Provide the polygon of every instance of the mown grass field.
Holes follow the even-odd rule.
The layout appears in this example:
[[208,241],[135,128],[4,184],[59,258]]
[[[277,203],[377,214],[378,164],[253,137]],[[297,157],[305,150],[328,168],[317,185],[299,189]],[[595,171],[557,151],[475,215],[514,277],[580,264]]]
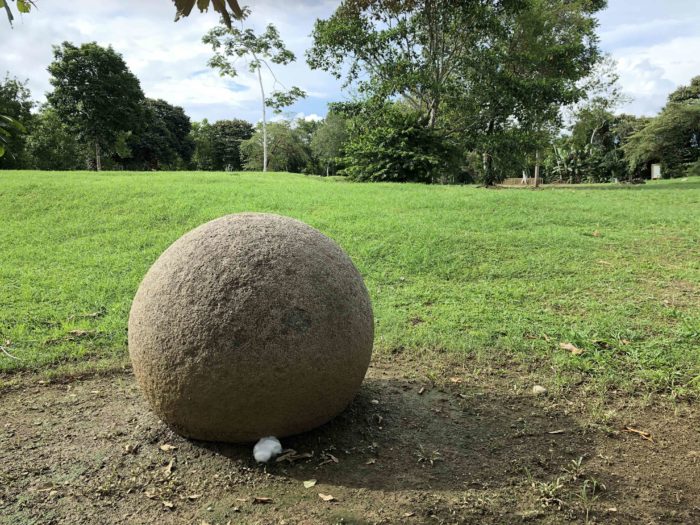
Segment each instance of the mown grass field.
[[[456,359],[469,358],[472,367],[495,362],[539,368],[551,387],[582,381],[600,387],[639,393],[657,392],[694,396],[700,391],[700,179],[656,182],[637,187],[595,186],[534,190],[504,190],[407,184],[355,184],[341,180],[275,173],[97,173],[0,172],[0,346],[0,382],[9,380],[19,371],[89,369],[124,363],[127,355],[127,321],[131,300],[145,272],[165,248],[185,232],[212,218],[243,211],[273,212],[301,219],[335,239],[350,255],[365,278],[373,300],[376,319],[375,353]],[[579,356],[560,348],[560,343],[570,343],[583,351]]]

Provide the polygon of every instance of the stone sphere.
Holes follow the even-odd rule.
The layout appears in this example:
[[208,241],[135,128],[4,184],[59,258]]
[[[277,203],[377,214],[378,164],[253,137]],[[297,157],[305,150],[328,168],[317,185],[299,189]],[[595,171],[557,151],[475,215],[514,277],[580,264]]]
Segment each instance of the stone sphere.
[[129,318],[128,337],[129,351],[136,379],[155,413],[169,426],[186,437],[209,441],[248,442],[267,436],[282,437],[310,430],[332,419],[348,405],[358,391],[369,365],[373,343],[373,316],[369,295],[359,272],[341,248],[325,235],[298,220],[270,214],[245,213],[225,216],[194,229],[172,244],[148,271],[135,296]]

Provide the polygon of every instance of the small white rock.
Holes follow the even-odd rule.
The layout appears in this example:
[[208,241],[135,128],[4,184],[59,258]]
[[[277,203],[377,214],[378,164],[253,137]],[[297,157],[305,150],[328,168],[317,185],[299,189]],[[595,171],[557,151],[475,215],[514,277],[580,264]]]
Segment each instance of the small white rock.
[[548,391],[547,390],[546,388],[540,385],[534,385],[532,389],[532,393],[535,395],[539,396],[546,395]]
[[282,452],[282,447],[280,442],[275,436],[267,436],[269,437],[264,437],[259,440],[254,447],[253,453],[255,460],[259,463],[266,463]]

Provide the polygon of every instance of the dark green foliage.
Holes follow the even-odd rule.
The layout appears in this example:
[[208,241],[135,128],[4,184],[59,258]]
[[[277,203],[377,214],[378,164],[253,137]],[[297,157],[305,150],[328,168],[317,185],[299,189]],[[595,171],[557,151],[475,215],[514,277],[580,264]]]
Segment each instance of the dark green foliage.
[[25,148],[26,138],[25,130],[30,124],[32,103],[30,91],[24,83],[15,78],[10,78],[9,74],[0,83],[0,169],[15,169],[23,167],[26,162]]
[[[513,158],[514,144],[524,145],[520,158],[515,160],[515,168],[527,163],[526,156],[541,148],[559,122],[560,106],[575,102],[583,96],[583,88],[577,83],[589,74],[599,58],[595,14],[605,6],[605,1],[575,0],[487,0],[471,2],[432,0],[369,2],[362,0],[345,0],[329,19],[317,21],[313,32],[314,46],[306,53],[310,67],[323,69],[356,86],[360,94],[375,104],[401,99],[420,115],[424,126],[434,130],[444,143],[459,142],[462,150],[482,153],[482,180],[489,185],[505,176],[506,158]],[[460,179],[460,170],[446,173],[448,180]],[[377,133],[369,142],[380,139]]]
[[60,118],[65,121],[76,134],[82,145],[94,152],[96,169],[101,168],[101,154],[115,151],[120,134],[138,129],[142,120],[143,108],[141,103],[144,97],[138,80],[129,70],[122,57],[110,47],[104,48],[93,42],[84,44],[79,47],[65,41],[61,46],[54,46],[54,60],[48,67],[54,91],[47,95],[48,101],[56,110]]
[[214,141],[213,160],[214,169],[219,170],[238,171],[244,168],[240,148],[242,141],[249,139],[253,134],[254,130],[253,126],[247,121],[239,119],[233,119],[231,120],[223,120],[215,122],[213,126],[213,137]]
[[571,135],[562,137],[555,142],[547,160],[549,180],[571,183],[590,182],[610,182],[614,180],[627,180],[630,176],[623,146],[630,135],[643,126],[647,119],[642,119],[629,115],[615,115],[605,110],[589,107],[579,112],[576,121],[571,129]]
[[127,140],[127,145],[130,152],[129,157],[122,160],[123,165],[131,169],[144,170],[173,169],[183,169],[189,164],[194,150],[194,141],[190,135],[191,127],[190,119],[181,107],[174,106],[162,100],[145,99],[142,103],[143,109],[142,113],[143,119],[137,133],[131,134]]
[[[303,135],[287,121],[271,122],[267,126],[267,133],[269,157],[268,169],[272,171],[286,171],[300,174],[310,160],[308,147],[304,142]],[[252,171],[261,171],[263,166],[263,144],[262,129],[259,125],[252,137],[242,142],[240,147],[242,157],[244,161],[244,169]]]
[[668,102],[659,115],[650,121],[641,129],[629,137],[624,147],[630,171],[635,174],[645,174],[650,163],[660,162],[664,177],[677,177],[684,176],[689,166],[700,159],[700,77],[695,77],[689,86],[682,86],[670,95]]
[[243,169],[243,162],[241,158],[240,147],[241,142],[248,139],[253,135],[254,129],[250,123],[242,119],[223,120],[210,124],[206,119],[199,123],[193,123],[191,135],[196,146],[192,161],[196,169],[210,171],[237,171]]
[[47,105],[42,107],[39,113],[34,116],[27,140],[27,167],[42,170],[68,170],[85,169],[85,155],[73,134],[59,117],[54,109]]
[[700,177],[700,159],[699,159],[687,167],[685,174],[688,177]]
[[342,163],[342,159],[349,136],[348,133],[348,119],[338,113],[331,111],[323,122],[319,124],[311,139],[310,145],[313,156],[316,160],[319,168],[318,174],[327,175],[335,175]]
[[346,167],[340,172],[355,181],[412,182],[424,182],[429,183],[438,181],[447,173],[454,173],[458,167],[456,150],[436,129],[426,126],[425,117],[415,111],[389,106],[376,119],[357,117],[353,120],[349,141],[345,144],[343,162]]

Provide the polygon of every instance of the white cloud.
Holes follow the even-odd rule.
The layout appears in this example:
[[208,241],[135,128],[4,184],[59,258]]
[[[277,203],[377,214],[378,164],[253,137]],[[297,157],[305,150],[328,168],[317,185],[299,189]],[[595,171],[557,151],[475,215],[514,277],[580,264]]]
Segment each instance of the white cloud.
[[695,0],[678,0],[663,2],[652,0],[642,0],[631,2],[624,0],[610,0],[608,9],[600,14],[601,47],[611,54],[617,62],[621,87],[633,99],[619,111],[641,115],[654,115],[664,106],[669,93],[681,85],[687,84],[695,76],[700,75],[700,37],[697,32],[700,22],[700,4]]
[[[37,0],[38,10],[17,19],[14,29],[10,29],[1,16],[2,52],[0,56],[0,75],[7,71],[21,79],[28,79],[34,97],[41,101],[51,87],[46,69],[52,58],[51,46],[67,40],[77,44],[94,40],[103,45],[110,44],[123,55],[128,65],[139,78],[147,96],[161,98],[184,107],[193,119],[243,118],[253,122],[258,122],[260,108],[257,81],[241,62],[240,75],[234,81],[221,78],[205,65],[212,52],[201,41],[202,35],[216,23],[217,17],[213,12],[202,14],[195,12],[188,18],[174,23],[174,4],[166,0],[72,0],[68,2]],[[700,73],[700,2],[693,0],[658,1],[654,0],[610,0],[608,9],[600,14],[601,46],[618,61],[623,89],[636,99],[622,110],[639,114],[652,114],[662,107],[669,92]],[[288,45],[297,56],[297,62],[277,71],[285,86],[297,85],[308,92],[308,98],[290,107],[287,115],[325,115],[327,102],[347,98],[340,88],[340,82],[323,72],[310,70],[304,62],[304,52],[311,44],[310,35],[315,19],[329,16],[338,4],[338,0],[299,0],[292,2],[277,0],[256,0],[252,3],[253,15],[246,23],[259,31],[268,23],[275,24]]]
[[[183,106],[193,119],[243,118],[255,123],[259,118],[259,88],[257,78],[252,76],[242,61],[235,81],[223,78],[206,66],[212,50],[201,42],[201,38],[217,21],[216,14],[193,12],[190,17],[174,23],[174,5],[168,1],[116,0],[72,0],[69,4],[40,0],[37,10],[19,19],[12,30],[1,25],[6,22],[0,17],[3,51],[0,55],[0,75],[9,70],[10,75],[28,80],[34,98],[43,102],[45,93],[51,89],[46,68],[52,59],[52,46],[67,40],[77,44],[96,40],[101,45],[112,45],[124,58],[130,68],[139,79],[146,95]],[[308,92],[308,98],[292,106],[289,111],[325,114],[326,102],[340,98],[338,81],[323,72],[310,71],[304,60],[304,51],[310,44],[310,34],[315,18],[330,15],[335,3],[326,1],[289,3],[262,0],[254,4],[253,15],[245,23],[259,31],[268,23],[276,24],[287,45],[297,56],[297,62],[276,70],[281,81],[287,86],[296,85]],[[265,72],[268,91],[272,86],[272,79]]]

